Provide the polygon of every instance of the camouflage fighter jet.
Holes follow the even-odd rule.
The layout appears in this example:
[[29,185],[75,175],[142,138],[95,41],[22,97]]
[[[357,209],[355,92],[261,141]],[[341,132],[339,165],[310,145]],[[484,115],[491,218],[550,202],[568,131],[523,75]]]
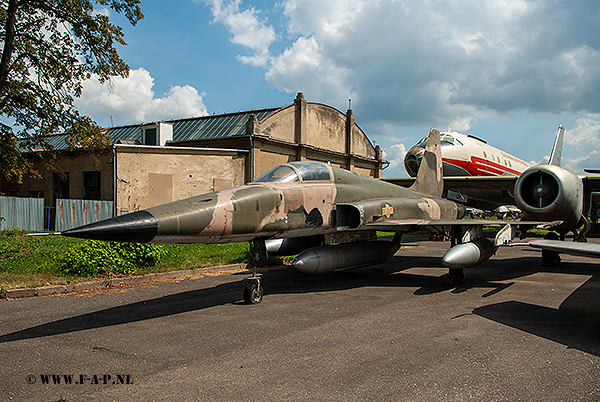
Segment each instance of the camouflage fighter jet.
[[[442,198],[442,181],[439,131],[432,130],[419,175],[412,187],[408,189],[322,163],[314,162],[292,162],[278,166],[253,182],[243,186],[197,196],[109,219],[61,232],[65,236],[112,241],[159,243],[212,243],[251,242],[251,255],[249,267],[255,272],[244,292],[244,299],[251,304],[262,299],[262,287],[255,273],[257,261],[265,252],[267,239],[285,239],[285,248],[289,251],[302,252],[293,262],[294,267],[306,273],[324,273],[339,269],[381,263],[392,257],[400,246],[400,233],[441,220],[458,220],[464,215],[464,208],[451,201]],[[392,241],[378,241],[372,223],[392,223],[398,233]]]
[[[420,168],[414,184],[409,189],[318,162],[291,162],[276,167],[253,182],[243,186],[189,198],[61,232],[65,236],[112,241],[160,243],[212,243],[251,242],[249,267],[253,272],[244,291],[244,299],[248,304],[262,301],[263,291],[256,269],[257,262],[266,254],[265,240],[283,238],[288,254],[300,253],[291,264],[302,272],[315,274],[381,263],[391,258],[399,248],[402,234],[423,227],[453,228],[455,240],[462,238],[462,226],[472,226],[465,235],[462,243],[451,248],[442,261],[458,279],[462,279],[462,269],[484,262],[493,255],[498,245],[509,242],[513,235],[512,226],[520,223],[495,222],[506,226],[493,243],[480,235],[483,222],[461,220],[465,212],[464,207],[441,197],[443,190],[440,131],[431,130]],[[396,233],[392,241],[377,240],[376,230],[392,231]],[[495,223],[486,219],[485,225]]]

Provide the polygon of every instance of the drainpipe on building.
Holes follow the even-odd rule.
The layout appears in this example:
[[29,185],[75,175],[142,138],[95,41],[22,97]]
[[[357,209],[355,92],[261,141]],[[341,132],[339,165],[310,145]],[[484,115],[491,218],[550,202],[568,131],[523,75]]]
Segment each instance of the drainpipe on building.
[[249,116],[249,117],[246,123],[246,132],[249,136],[250,146],[249,152],[249,156],[250,160],[248,166],[249,169],[248,182],[254,181],[254,136],[257,128],[258,122],[257,116],[253,114]]
[[250,162],[249,171],[250,169],[249,178],[249,182],[253,181],[254,177],[254,147],[253,140],[254,134],[250,134],[250,150],[249,154]]
[[116,147],[114,143],[112,147],[113,159],[113,217],[117,217],[117,166]]

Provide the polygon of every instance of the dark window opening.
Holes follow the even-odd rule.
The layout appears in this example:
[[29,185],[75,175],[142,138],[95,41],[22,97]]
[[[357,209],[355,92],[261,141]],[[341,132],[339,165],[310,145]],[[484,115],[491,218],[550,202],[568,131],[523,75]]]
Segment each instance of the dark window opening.
[[87,200],[101,200],[101,173],[98,171],[90,171],[88,172],[83,172],[84,183],[83,184],[83,198]]
[[152,128],[150,129],[146,129],[145,132],[145,145],[157,145],[157,130],[156,128]]
[[52,201],[53,205],[51,206],[56,206],[56,199],[68,199],[70,194],[69,193],[69,172],[62,172],[58,173],[53,173],[53,184]]

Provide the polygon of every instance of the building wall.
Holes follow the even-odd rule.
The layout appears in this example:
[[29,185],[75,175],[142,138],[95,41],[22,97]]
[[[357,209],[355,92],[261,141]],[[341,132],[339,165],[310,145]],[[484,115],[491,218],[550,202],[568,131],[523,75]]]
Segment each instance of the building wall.
[[253,180],[261,176],[276,166],[296,160],[296,155],[295,148],[266,141],[255,141],[254,158],[255,163],[254,168],[254,175]]
[[363,156],[367,158],[377,159],[376,150],[368,139],[364,132],[356,125],[352,126],[351,146],[352,154]]
[[381,151],[373,146],[363,131],[356,125],[351,109],[345,115],[336,109],[326,105],[306,102],[303,94],[299,93],[293,104],[274,113],[260,122],[250,119],[247,125],[247,134],[256,137],[253,162],[254,172],[252,179],[257,178],[278,164],[298,160],[311,160],[331,163],[337,166],[371,177],[381,177]]
[[295,105],[291,105],[280,110],[279,110],[261,122],[259,126],[255,128],[254,134],[259,134],[263,136],[268,137],[274,140],[290,143],[295,143]]
[[244,184],[246,154],[235,151],[217,151],[171,147],[127,146],[116,146],[117,162],[117,215],[128,213],[161,204]]
[[[278,110],[259,122],[255,115],[249,115],[245,135],[233,137],[185,142],[186,147],[130,146],[116,145],[116,168],[113,162],[113,150],[107,150],[103,155],[91,155],[84,152],[63,152],[63,157],[54,164],[56,173],[68,173],[70,191],[62,198],[84,199],[84,171],[98,171],[101,175],[101,200],[114,200],[116,181],[116,214],[135,211],[159,204],[244,184],[255,179],[280,164],[292,161],[307,160],[326,162],[370,177],[380,177],[381,167],[381,152],[371,144],[364,132],[356,125],[351,109],[345,114],[334,108],[322,104],[306,102],[303,94],[299,93],[293,104]],[[32,194],[43,194],[46,205],[52,205],[53,185],[52,172],[45,169],[44,162],[33,156],[34,168],[40,173],[40,178],[24,177],[22,185],[1,184],[1,191],[15,196],[26,197]],[[115,167],[117,171],[117,181],[113,180]],[[190,149],[196,147],[205,149]]]
[[61,158],[51,163],[52,170],[46,169],[46,162],[34,155],[29,158],[35,175],[25,175],[20,185],[3,182],[2,191],[18,197],[28,197],[32,196],[36,198],[43,194],[45,206],[52,206],[53,188],[53,173],[62,178],[68,178],[69,184],[68,198],[84,199],[84,172],[100,172],[100,200],[113,200],[113,176],[112,153],[107,151],[99,155],[93,155],[83,152],[75,152],[63,152]]
[[306,127],[303,133],[303,144],[307,144],[319,148],[341,153],[345,153],[346,137],[345,129],[346,125],[346,116],[333,108],[318,104],[308,104],[306,110],[307,119],[306,120]]

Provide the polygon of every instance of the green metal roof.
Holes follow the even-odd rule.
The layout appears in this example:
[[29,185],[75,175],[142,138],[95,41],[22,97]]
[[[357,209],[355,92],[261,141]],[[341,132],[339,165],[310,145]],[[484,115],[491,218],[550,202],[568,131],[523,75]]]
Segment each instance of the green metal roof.
[[173,143],[220,139],[246,136],[246,123],[251,115],[256,115],[259,122],[273,113],[280,109],[280,108],[258,110],[241,112],[228,114],[207,116],[198,118],[172,121],[173,127]]
[[[173,124],[173,140],[171,144],[238,137],[246,136],[246,123],[251,115],[255,115],[259,122],[282,108],[269,108],[264,109],[217,115],[206,116],[193,118],[165,121],[164,122]],[[119,140],[126,142],[138,141],[142,143],[142,126],[146,124],[140,124],[138,125],[132,125],[107,128],[108,134],[114,144]],[[63,150],[69,148],[65,140],[66,135],[56,135],[47,137],[48,144],[55,150]],[[33,153],[39,149],[32,149]]]

